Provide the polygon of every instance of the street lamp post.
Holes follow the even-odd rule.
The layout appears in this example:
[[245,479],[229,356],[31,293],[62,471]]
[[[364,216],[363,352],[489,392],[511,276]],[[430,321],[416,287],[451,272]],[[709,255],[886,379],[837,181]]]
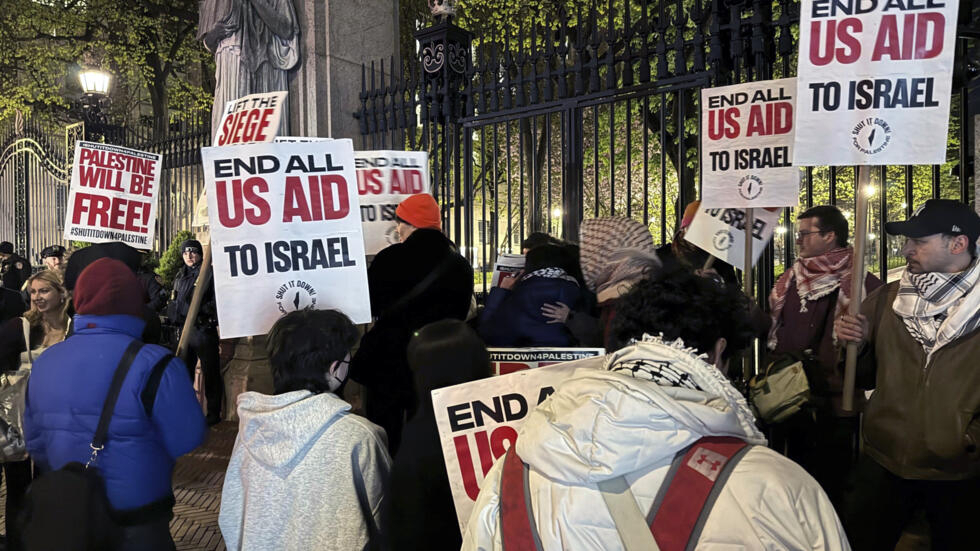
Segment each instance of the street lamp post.
[[108,94],[111,82],[111,74],[97,69],[90,69],[79,72],[79,80],[83,93],[79,101],[81,109],[81,116],[86,126],[85,138],[90,140],[93,135],[105,136],[109,126],[105,110],[110,102]]

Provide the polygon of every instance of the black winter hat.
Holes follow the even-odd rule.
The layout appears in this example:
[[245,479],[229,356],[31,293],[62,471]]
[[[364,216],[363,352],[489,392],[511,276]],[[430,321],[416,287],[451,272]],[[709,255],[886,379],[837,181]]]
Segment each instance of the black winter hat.
[[13,254],[14,250],[13,244],[7,241],[3,241],[5,242],[0,243],[0,254]]
[[194,239],[186,239],[181,245],[180,249],[181,255],[189,249],[191,249],[195,252],[199,253],[203,253],[203,248],[201,244],[198,240]]

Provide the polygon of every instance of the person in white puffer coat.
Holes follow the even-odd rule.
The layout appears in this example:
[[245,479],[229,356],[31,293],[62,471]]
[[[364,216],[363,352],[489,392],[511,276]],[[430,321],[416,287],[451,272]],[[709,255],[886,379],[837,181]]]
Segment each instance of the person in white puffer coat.
[[[768,448],[745,401],[724,376],[728,353],[748,344],[747,300],[736,290],[689,273],[671,272],[640,283],[620,302],[612,330],[620,343],[636,337],[640,340],[602,358],[582,360],[582,365],[527,417],[514,448],[527,467],[526,491],[540,550],[626,549],[597,484],[623,475],[641,512],[648,516],[676,455],[707,435],[735,437],[751,445],[731,471],[701,527],[691,537],[686,549],[849,550],[849,544],[833,507],[823,490],[801,467]],[[500,483],[506,455],[488,473],[466,529],[462,550],[502,550]],[[659,338],[643,334],[657,331]]]

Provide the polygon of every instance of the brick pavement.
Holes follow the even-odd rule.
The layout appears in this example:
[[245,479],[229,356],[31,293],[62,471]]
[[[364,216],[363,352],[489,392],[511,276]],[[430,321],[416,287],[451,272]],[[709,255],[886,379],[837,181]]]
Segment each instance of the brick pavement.
[[[223,422],[210,429],[206,442],[195,451],[179,459],[174,472],[175,514],[170,526],[178,551],[225,551],[225,546],[217,524],[223,480],[237,433],[237,422]],[[0,488],[0,531],[3,527],[6,488],[4,483]]]

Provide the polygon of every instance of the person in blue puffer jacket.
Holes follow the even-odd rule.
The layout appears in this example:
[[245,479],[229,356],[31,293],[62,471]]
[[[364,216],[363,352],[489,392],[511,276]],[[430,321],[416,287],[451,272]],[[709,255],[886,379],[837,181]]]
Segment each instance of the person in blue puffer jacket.
[[[119,260],[103,257],[86,268],[79,277],[74,290],[74,335],[46,350],[34,363],[27,393],[24,424],[26,446],[36,466],[43,472],[60,468],[70,462],[86,463],[91,454],[90,445],[115,371],[129,343],[140,338],[145,323],[141,318],[145,293],[133,272]],[[109,425],[107,442],[95,465],[105,482],[108,500],[123,528],[121,549],[174,549],[168,527],[175,501],[170,482],[176,458],[201,445],[206,432],[205,419],[183,362],[176,358],[160,363],[169,352],[163,347],[146,344],[140,349],[124,381]]]
[[541,309],[545,303],[561,303],[573,306],[579,301],[581,294],[578,282],[571,276],[573,259],[563,247],[556,245],[544,245],[528,250],[523,273],[516,279],[505,278],[498,287],[491,289],[484,309],[479,319],[478,333],[490,347],[566,347],[575,345],[575,339],[564,324],[551,321],[542,314]]

